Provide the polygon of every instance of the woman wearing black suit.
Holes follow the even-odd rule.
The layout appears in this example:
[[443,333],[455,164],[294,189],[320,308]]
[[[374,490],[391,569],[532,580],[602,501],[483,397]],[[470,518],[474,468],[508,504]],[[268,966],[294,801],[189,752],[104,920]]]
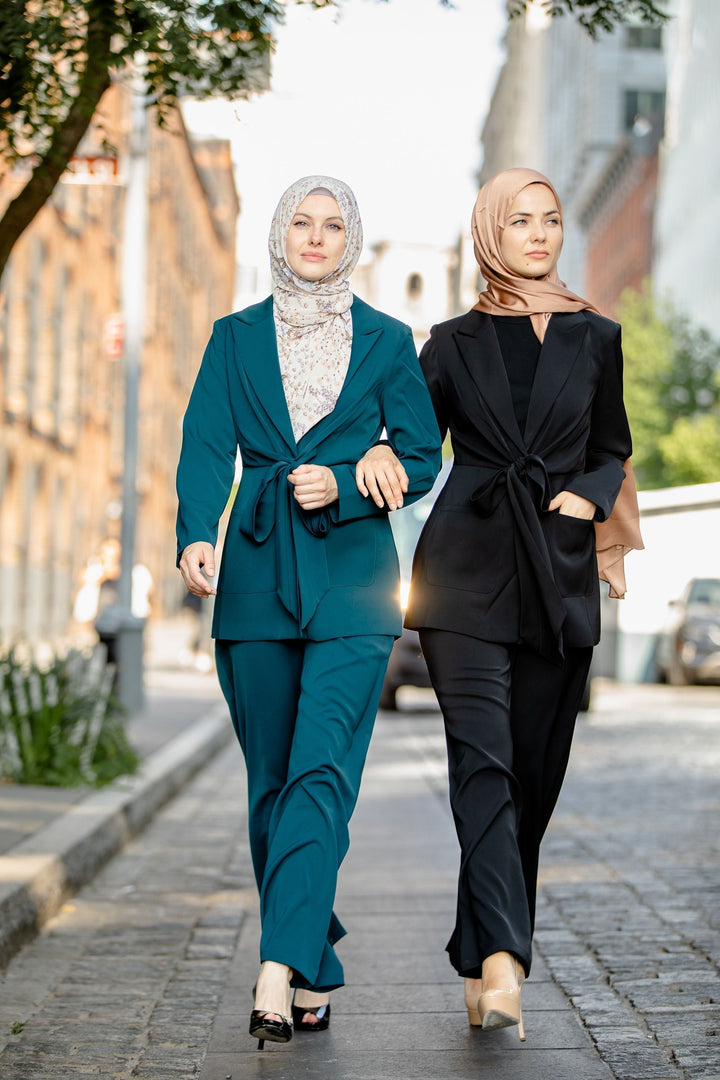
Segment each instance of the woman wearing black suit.
[[562,211],[557,195],[545,177],[528,169],[511,169],[495,177],[480,191],[472,220],[475,253],[488,286],[471,312],[434,327],[420,357],[442,434],[451,433],[455,464],[417,545],[406,626],[417,629],[445,721],[449,760],[451,803],[461,849],[456,925],[447,948],[453,965],[464,978],[470,1024],[491,1028],[521,1024],[520,986],[530,967],[539,847],[565,774],[575,720],[599,629],[599,591],[593,522],[607,519],[621,487],[632,445],[622,397],[621,329],[561,284],[555,268],[562,244]]

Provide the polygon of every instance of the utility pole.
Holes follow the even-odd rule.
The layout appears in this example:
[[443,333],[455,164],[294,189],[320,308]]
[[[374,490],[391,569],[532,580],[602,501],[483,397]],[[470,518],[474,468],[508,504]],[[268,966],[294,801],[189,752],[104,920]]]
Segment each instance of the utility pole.
[[128,149],[122,268],[122,304],[124,323],[124,347],[123,351],[125,378],[124,436],[121,532],[121,557],[117,644],[118,671],[117,676],[118,695],[123,705],[131,713],[139,711],[144,705],[143,644],[144,619],[132,614],[132,581],[136,541],[139,385],[145,325],[145,310],[148,204],[147,163],[147,116],[145,82],[141,74],[137,73],[132,78],[132,122]]

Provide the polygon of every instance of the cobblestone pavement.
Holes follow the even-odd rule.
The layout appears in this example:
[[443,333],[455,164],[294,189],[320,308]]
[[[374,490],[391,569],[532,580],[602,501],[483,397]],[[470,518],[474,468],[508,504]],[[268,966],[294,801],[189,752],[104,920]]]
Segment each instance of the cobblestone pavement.
[[568,994],[604,1058],[620,1080],[649,1080],[667,1075],[666,1061],[672,1062],[688,1080],[719,1080],[720,1064],[720,688],[644,686],[598,695],[596,708],[580,724],[567,781],[542,853],[542,905],[536,940],[557,982]]
[[[720,687],[614,686],[597,679],[592,711],[579,719],[567,779],[542,849],[535,948],[573,1004],[599,1050],[618,1080],[657,1080],[677,1076],[689,1080],[720,1080]],[[444,749],[434,741],[426,749],[439,763]],[[445,797],[444,777],[436,781],[441,797]]]
[[580,721],[568,778],[543,851],[535,967],[524,996],[529,1041],[521,1048],[510,1032],[467,1033],[458,985],[441,950],[452,918],[452,878],[457,864],[445,794],[444,753],[439,716],[421,693],[403,699],[399,717],[381,717],[353,830],[353,847],[341,877],[341,914],[352,933],[342,951],[352,985],[340,993],[331,1031],[257,1054],[244,1032],[256,959],[257,913],[245,836],[243,767],[235,745],[220,754],[10,964],[0,987],[0,1074],[4,1080],[130,1080],[303,1077],[342,1080],[484,1077],[508,1080],[720,1080],[720,856],[719,851],[720,689],[599,686],[592,714]]

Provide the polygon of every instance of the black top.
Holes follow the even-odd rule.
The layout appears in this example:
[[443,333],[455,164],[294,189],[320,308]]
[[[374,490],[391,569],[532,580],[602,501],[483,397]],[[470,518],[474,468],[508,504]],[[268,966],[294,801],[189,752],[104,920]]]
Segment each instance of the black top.
[[510,385],[513,406],[520,430],[524,435],[532,387],[541,347],[532,325],[530,316],[513,316],[491,315]]

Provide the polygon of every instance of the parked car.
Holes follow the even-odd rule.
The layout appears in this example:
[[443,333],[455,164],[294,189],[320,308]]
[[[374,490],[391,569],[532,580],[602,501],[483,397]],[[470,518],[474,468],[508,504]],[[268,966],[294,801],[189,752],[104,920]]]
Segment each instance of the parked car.
[[[401,583],[398,600],[404,616],[408,601],[413,557],[418,539],[435,501],[446,481],[452,465],[452,461],[445,461],[431,491],[416,502],[392,513],[390,519],[399,559]],[[406,685],[424,687],[431,686],[425,662],[421,652],[418,631],[403,628],[402,636],[395,641],[388,665],[380,701],[380,709],[394,710],[398,707],[396,697],[399,687]]]
[[656,648],[656,663],[659,680],[678,685],[708,682],[720,682],[720,578],[696,578],[689,582],[680,598],[670,602],[671,616],[667,626],[659,636]]

